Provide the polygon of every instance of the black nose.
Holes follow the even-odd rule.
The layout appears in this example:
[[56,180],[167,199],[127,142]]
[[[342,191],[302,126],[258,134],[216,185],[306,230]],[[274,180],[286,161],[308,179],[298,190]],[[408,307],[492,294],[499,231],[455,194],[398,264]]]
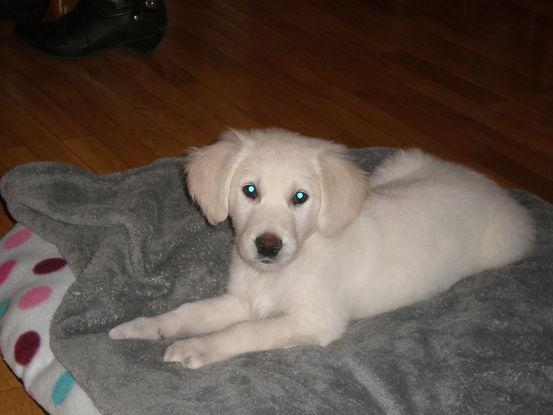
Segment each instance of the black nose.
[[267,257],[274,257],[278,254],[282,247],[282,240],[277,236],[273,234],[269,233],[264,233],[256,238],[255,243],[257,251],[260,256]]

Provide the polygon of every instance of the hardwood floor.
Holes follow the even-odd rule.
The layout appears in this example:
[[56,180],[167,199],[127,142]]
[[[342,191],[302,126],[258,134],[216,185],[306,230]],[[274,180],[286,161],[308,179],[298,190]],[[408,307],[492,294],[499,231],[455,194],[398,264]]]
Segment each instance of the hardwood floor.
[[[47,159],[73,164],[101,174],[146,164],[159,157],[177,155],[189,146],[210,143],[225,127],[246,128],[277,126],[337,140],[354,147],[371,146],[420,147],[449,159],[469,164],[507,186],[523,188],[553,202],[553,2],[545,0],[460,0],[456,2],[403,0],[167,0],[171,25],[163,42],[152,55],[143,55],[119,48],[90,58],[74,60],[53,59],[24,47],[12,37],[12,22],[0,21],[0,175],[21,163]],[[0,413],[5,414],[28,414],[41,413],[6,367],[0,364]],[[0,212],[0,235],[12,225],[6,212]]]

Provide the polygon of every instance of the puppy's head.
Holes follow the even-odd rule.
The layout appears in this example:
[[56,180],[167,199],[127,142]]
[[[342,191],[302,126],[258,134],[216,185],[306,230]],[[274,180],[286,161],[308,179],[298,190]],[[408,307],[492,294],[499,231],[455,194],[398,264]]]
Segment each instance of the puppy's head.
[[199,205],[210,223],[216,224],[230,216],[236,233],[237,250],[242,259],[254,267],[263,270],[274,270],[291,262],[297,255],[304,241],[317,231],[326,237],[334,237],[357,216],[367,196],[367,186],[364,172],[348,159],[343,146],[318,139],[311,139],[280,129],[241,131],[229,130],[214,144],[193,151],[187,159],[185,167],[189,193]]

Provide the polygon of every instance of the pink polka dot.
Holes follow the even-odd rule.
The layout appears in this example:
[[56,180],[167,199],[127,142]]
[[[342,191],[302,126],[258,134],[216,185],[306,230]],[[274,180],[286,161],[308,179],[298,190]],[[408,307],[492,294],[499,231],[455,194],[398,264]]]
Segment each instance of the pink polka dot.
[[49,258],[42,261],[36,264],[33,269],[34,273],[39,275],[54,272],[64,267],[67,263],[65,259],[57,257]]
[[18,364],[23,365],[27,365],[32,359],[36,354],[40,346],[40,336],[34,331],[29,331],[22,334],[17,340],[14,349],[14,354],[15,360]]
[[14,267],[15,267],[16,261],[14,260],[9,260],[0,265],[0,285],[1,285],[6,281]]
[[34,233],[29,229],[21,229],[6,239],[2,246],[3,249],[10,249],[15,248],[25,243]]
[[31,289],[26,292],[20,299],[18,303],[19,308],[23,310],[29,309],[35,307],[39,305],[49,298],[52,292],[51,288],[47,286],[40,286]]

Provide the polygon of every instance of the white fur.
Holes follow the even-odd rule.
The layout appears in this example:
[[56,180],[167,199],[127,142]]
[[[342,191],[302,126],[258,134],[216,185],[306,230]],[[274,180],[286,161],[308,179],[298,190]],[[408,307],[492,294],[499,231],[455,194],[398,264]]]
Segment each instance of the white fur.
[[[441,160],[417,150],[399,151],[383,162],[369,178],[346,157],[344,146],[276,129],[243,132],[230,130],[217,143],[194,151],[187,161],[188,188],[211,224],[231,217],[236,238],[227,293],[219,297],[186,304],[171,312],[152,318],[139,318],[114,328],[109,335],[115,339],[132,338],[157,339],[196,336],[173,344],[167,350],[164,360],[181,362],[185,367],[196,368],[246,352],[306,345],[325,345],[341,336],[350,320],[370,316],[425,299],[447,289],[465,276],[492,267],[498,267],[522,258],[530,249],[534,236],[532,221],[527,212],[502,189],[482,175],[462,166]],[[283,240],[282,249],[273,261],[258,257],[254,239],[267,231],[278,236]],[[255,183],[259,197],[253,201],[242,194],[242,186]],[[299,189],[310,195],[306,204],[292,205],[292,196]]]

